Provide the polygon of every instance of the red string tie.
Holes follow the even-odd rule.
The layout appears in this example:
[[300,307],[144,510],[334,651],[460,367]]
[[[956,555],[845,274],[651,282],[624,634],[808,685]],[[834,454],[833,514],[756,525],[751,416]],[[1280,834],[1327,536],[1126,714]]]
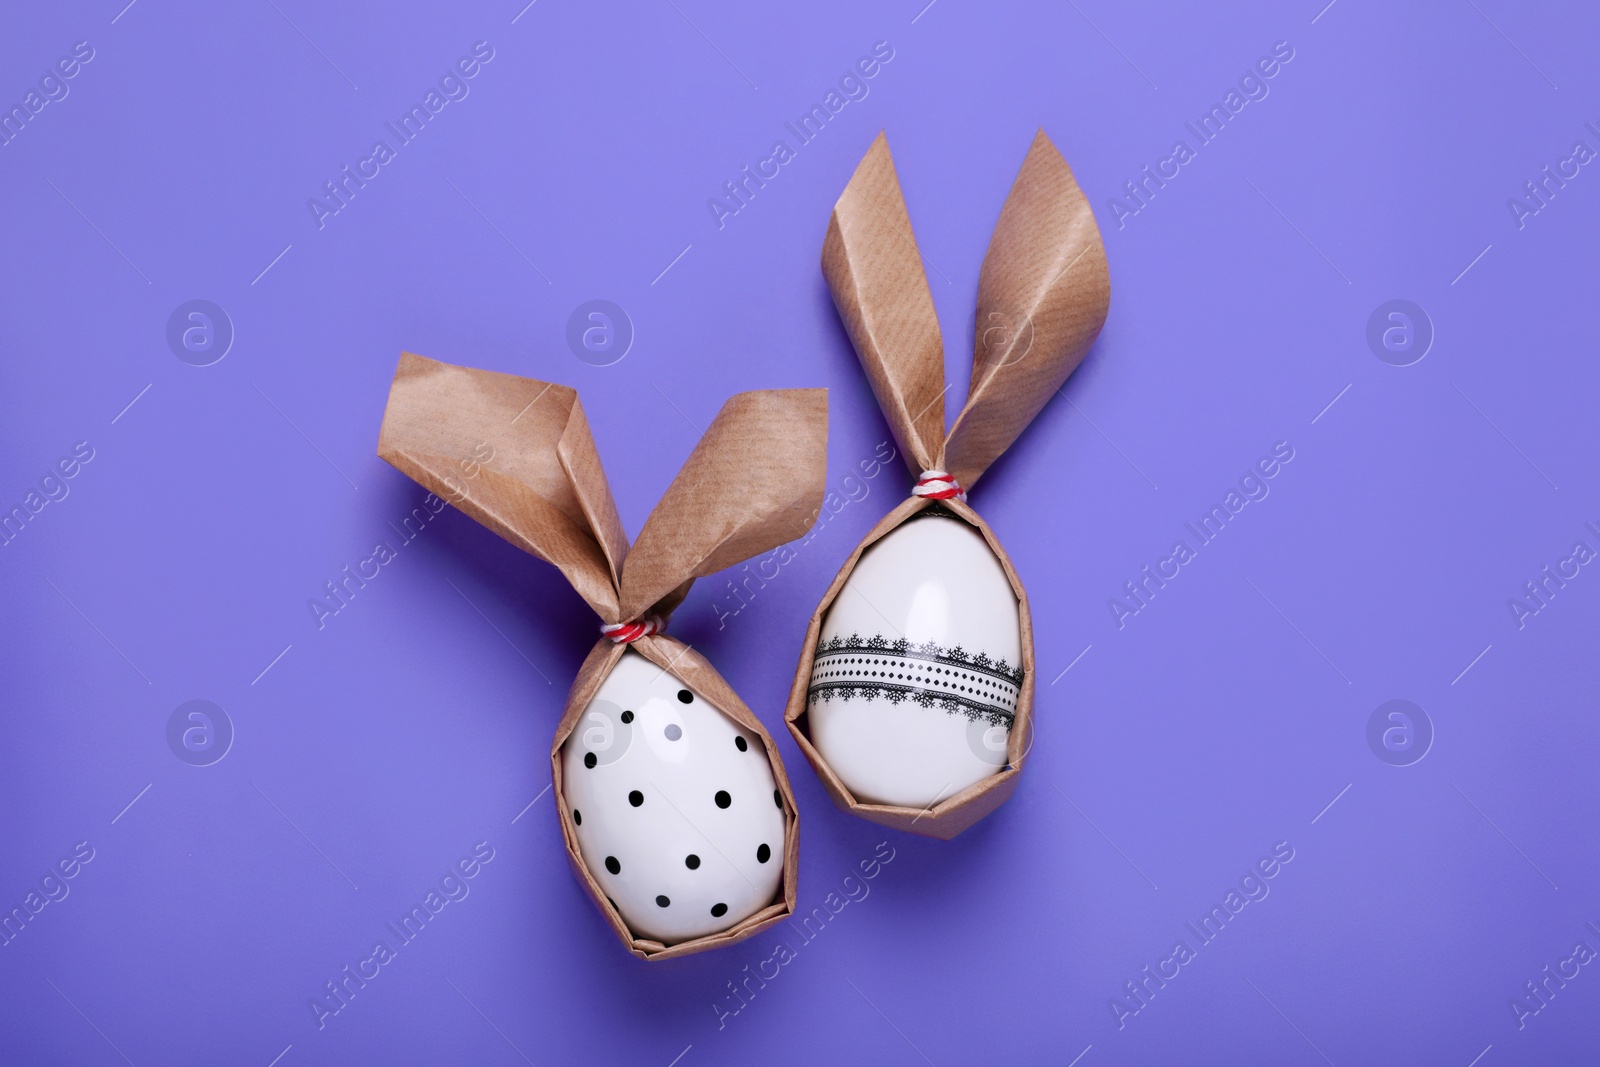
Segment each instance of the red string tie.
[[612,624],[604,624],[599,628],[603,634],[615,643],[631,643],[643,637],[664,632],[666,621],[656,616],[651,616],[646,619],[632,622]]
[[940,470],[925,470],[912,490],[914,495],[939,500],[947,500],[952,498],[965,502],[967,497],[965,492],[947,471]]

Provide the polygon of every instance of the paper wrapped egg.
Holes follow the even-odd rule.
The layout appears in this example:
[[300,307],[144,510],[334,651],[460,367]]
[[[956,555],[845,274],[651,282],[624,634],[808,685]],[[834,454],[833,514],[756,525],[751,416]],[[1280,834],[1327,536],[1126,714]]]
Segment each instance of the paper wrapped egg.
[[1030,747],[1036,677],[1028,594],[1000,544],[968,499],[974,487],[1061,390],[1098,335],[1110,304],[1105,252],[1092,209],[1066,162],[1041,129],[1029,148],[1000,212],[978,279],[971,370],[964,403],[947,419],[946,344],[886,136],[879,133],[834,205],[823,241],[821,264],[838,316],[915,483],[905,499],[877,524],[840,570],[811,618],[785,710],[786,725],[837,805],[874,823],[948,840],[997,809],[1015,790]]
[[774,901],[782,879],[786,817],[764,745],[669,673],[631,650],[622,655],[589,704],[562,748],[564,793],[584,864],[635,935],[669,945],[728,929]]
[[1008,740],[1022,683],[1020,621],[1016,596],[998,559],[975,527],[939,508],[926,509],[888,534],[864,552],[823,619],[807,692],[812,744],[859,801],[926,809],[995,773],[1006,765]]

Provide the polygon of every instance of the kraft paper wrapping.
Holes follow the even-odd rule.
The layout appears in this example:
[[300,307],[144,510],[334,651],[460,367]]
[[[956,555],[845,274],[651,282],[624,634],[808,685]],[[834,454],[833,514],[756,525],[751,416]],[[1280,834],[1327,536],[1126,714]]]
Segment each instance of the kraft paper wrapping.
[[[439,362],[406,353],[396,370],[380,435],[379,457],[526,552],[555,565],[605,623],[629,622],[652,615],[667,616],[685,597],[694,580],[803,535],[819,513],[825,488],[827,393],[822,389],[758,391],[729,398],[649,517],[631,551],[577,394],[569,387]],[[779,752],[763,725],[703,656],[667,635],[656,634],[621,646],[602,636],[586,658],[570,690],[550,751],[553,789],[569,861],[582,884],[629,951],[642,959],[668,959],[735,943],[793,914],[798,878],[798,812]],[[764,744],[786,812],[782,897],[727,931],[668,946],[632,935],[582,861],[563,790],[560,748],[627,646],[674,675]]]
[[[927,282],[886,138],[879,133],[835,206],[824,241],[822,265],[834,302],[888,422],[913,473],[943,468],[967,491],[1019,436],[1084,358],[1104,323],[1109,303],[1109,279],[1101,236],[1089,205],[1065,161],[1042,130],[1036,135],[1001,212],[980,272],[972,375],[967,402],[945,435],[943,343]],[[837,805],[876,823],[937,838],[951,839],[997,808],[1013,793],[1031,743],[1035,666],[1029,604],[1019,576],[991,529],[967,503],[953,498],[939,503],[978,529],[999,560],[1018,600],[1024,679],[1008,744],[1008,765],[996,774],[928,809],[861,803],[853,796],[810,742],[806,715],[810,676],[822,620],[864,551],[934,501],[912,496],[883,519],[846,560],[811,619],[785,714],[786,724]]]

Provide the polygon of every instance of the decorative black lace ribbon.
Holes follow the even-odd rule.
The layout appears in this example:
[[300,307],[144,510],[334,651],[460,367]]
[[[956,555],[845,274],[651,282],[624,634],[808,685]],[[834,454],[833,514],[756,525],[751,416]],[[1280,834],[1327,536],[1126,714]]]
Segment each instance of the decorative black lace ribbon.
[[879,634],[865,638],[853,633],[848,637],[837,636],[819,643],[808,690],[808,701],[883,697],[896,706],[907,698],[922,707],[939,707],[950,713],[960,712],[971,721],[985,720],[992,725],[1011,727],[1024,672],[1019,667],[1013,668],[1005,659],[993,660],[984,652],[969,654],[958,645],[950,649],[932,642],[918,644],[902,639],[890,640]]

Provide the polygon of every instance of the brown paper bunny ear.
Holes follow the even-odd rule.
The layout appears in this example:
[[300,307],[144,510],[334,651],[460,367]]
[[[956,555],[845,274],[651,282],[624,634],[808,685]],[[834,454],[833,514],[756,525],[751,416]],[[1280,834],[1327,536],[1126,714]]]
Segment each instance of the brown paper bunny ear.
[[822,264],[834,301],[893,433],[914,474],[941,466],[945,428],[943,343],[931,295],[885,135],[878,134],[834,208],[823,246]]
[[1023,431],[1085,355],[1104,322],[1109,302],[1109,280],[1101,237],[1088,202],[1059,153],[1041,129],[1036,136],[1001,213],[980,276],[973,370],[968,400],[945,439],[943,348],[932,301],[885,136],[876,138],[835,206],[824,245],[822,265],[837,307],[884,412],[914,472],[945,469],[959,486],[969,488]]
[[968,489],[1016,439],[1080,363],[1105,322],[1109,301],[1109,278],[1101,236],[1087,200],[1064,159],[1041,129],[1037,134],[1003,208],[981,270],[974,345],[974,362],[968,398],[947,439],[943,465],[957,483]]
[[710,574],[805,534],[819,513],[825,489],[827,397],[824,388],[746,392],[729,398],[645,523],[623,569],[619,609],[621,620],[634,620],[654,608],[657,614],[666,614],[682,600],[694,578]]
[[617,587],[629,546],[577,394],[574,389],[516,376],[457,366],[406,353],[401,357],[390,391],[378,447],[379,457],[518,547],[556,566],[605,622],[619,622]]

